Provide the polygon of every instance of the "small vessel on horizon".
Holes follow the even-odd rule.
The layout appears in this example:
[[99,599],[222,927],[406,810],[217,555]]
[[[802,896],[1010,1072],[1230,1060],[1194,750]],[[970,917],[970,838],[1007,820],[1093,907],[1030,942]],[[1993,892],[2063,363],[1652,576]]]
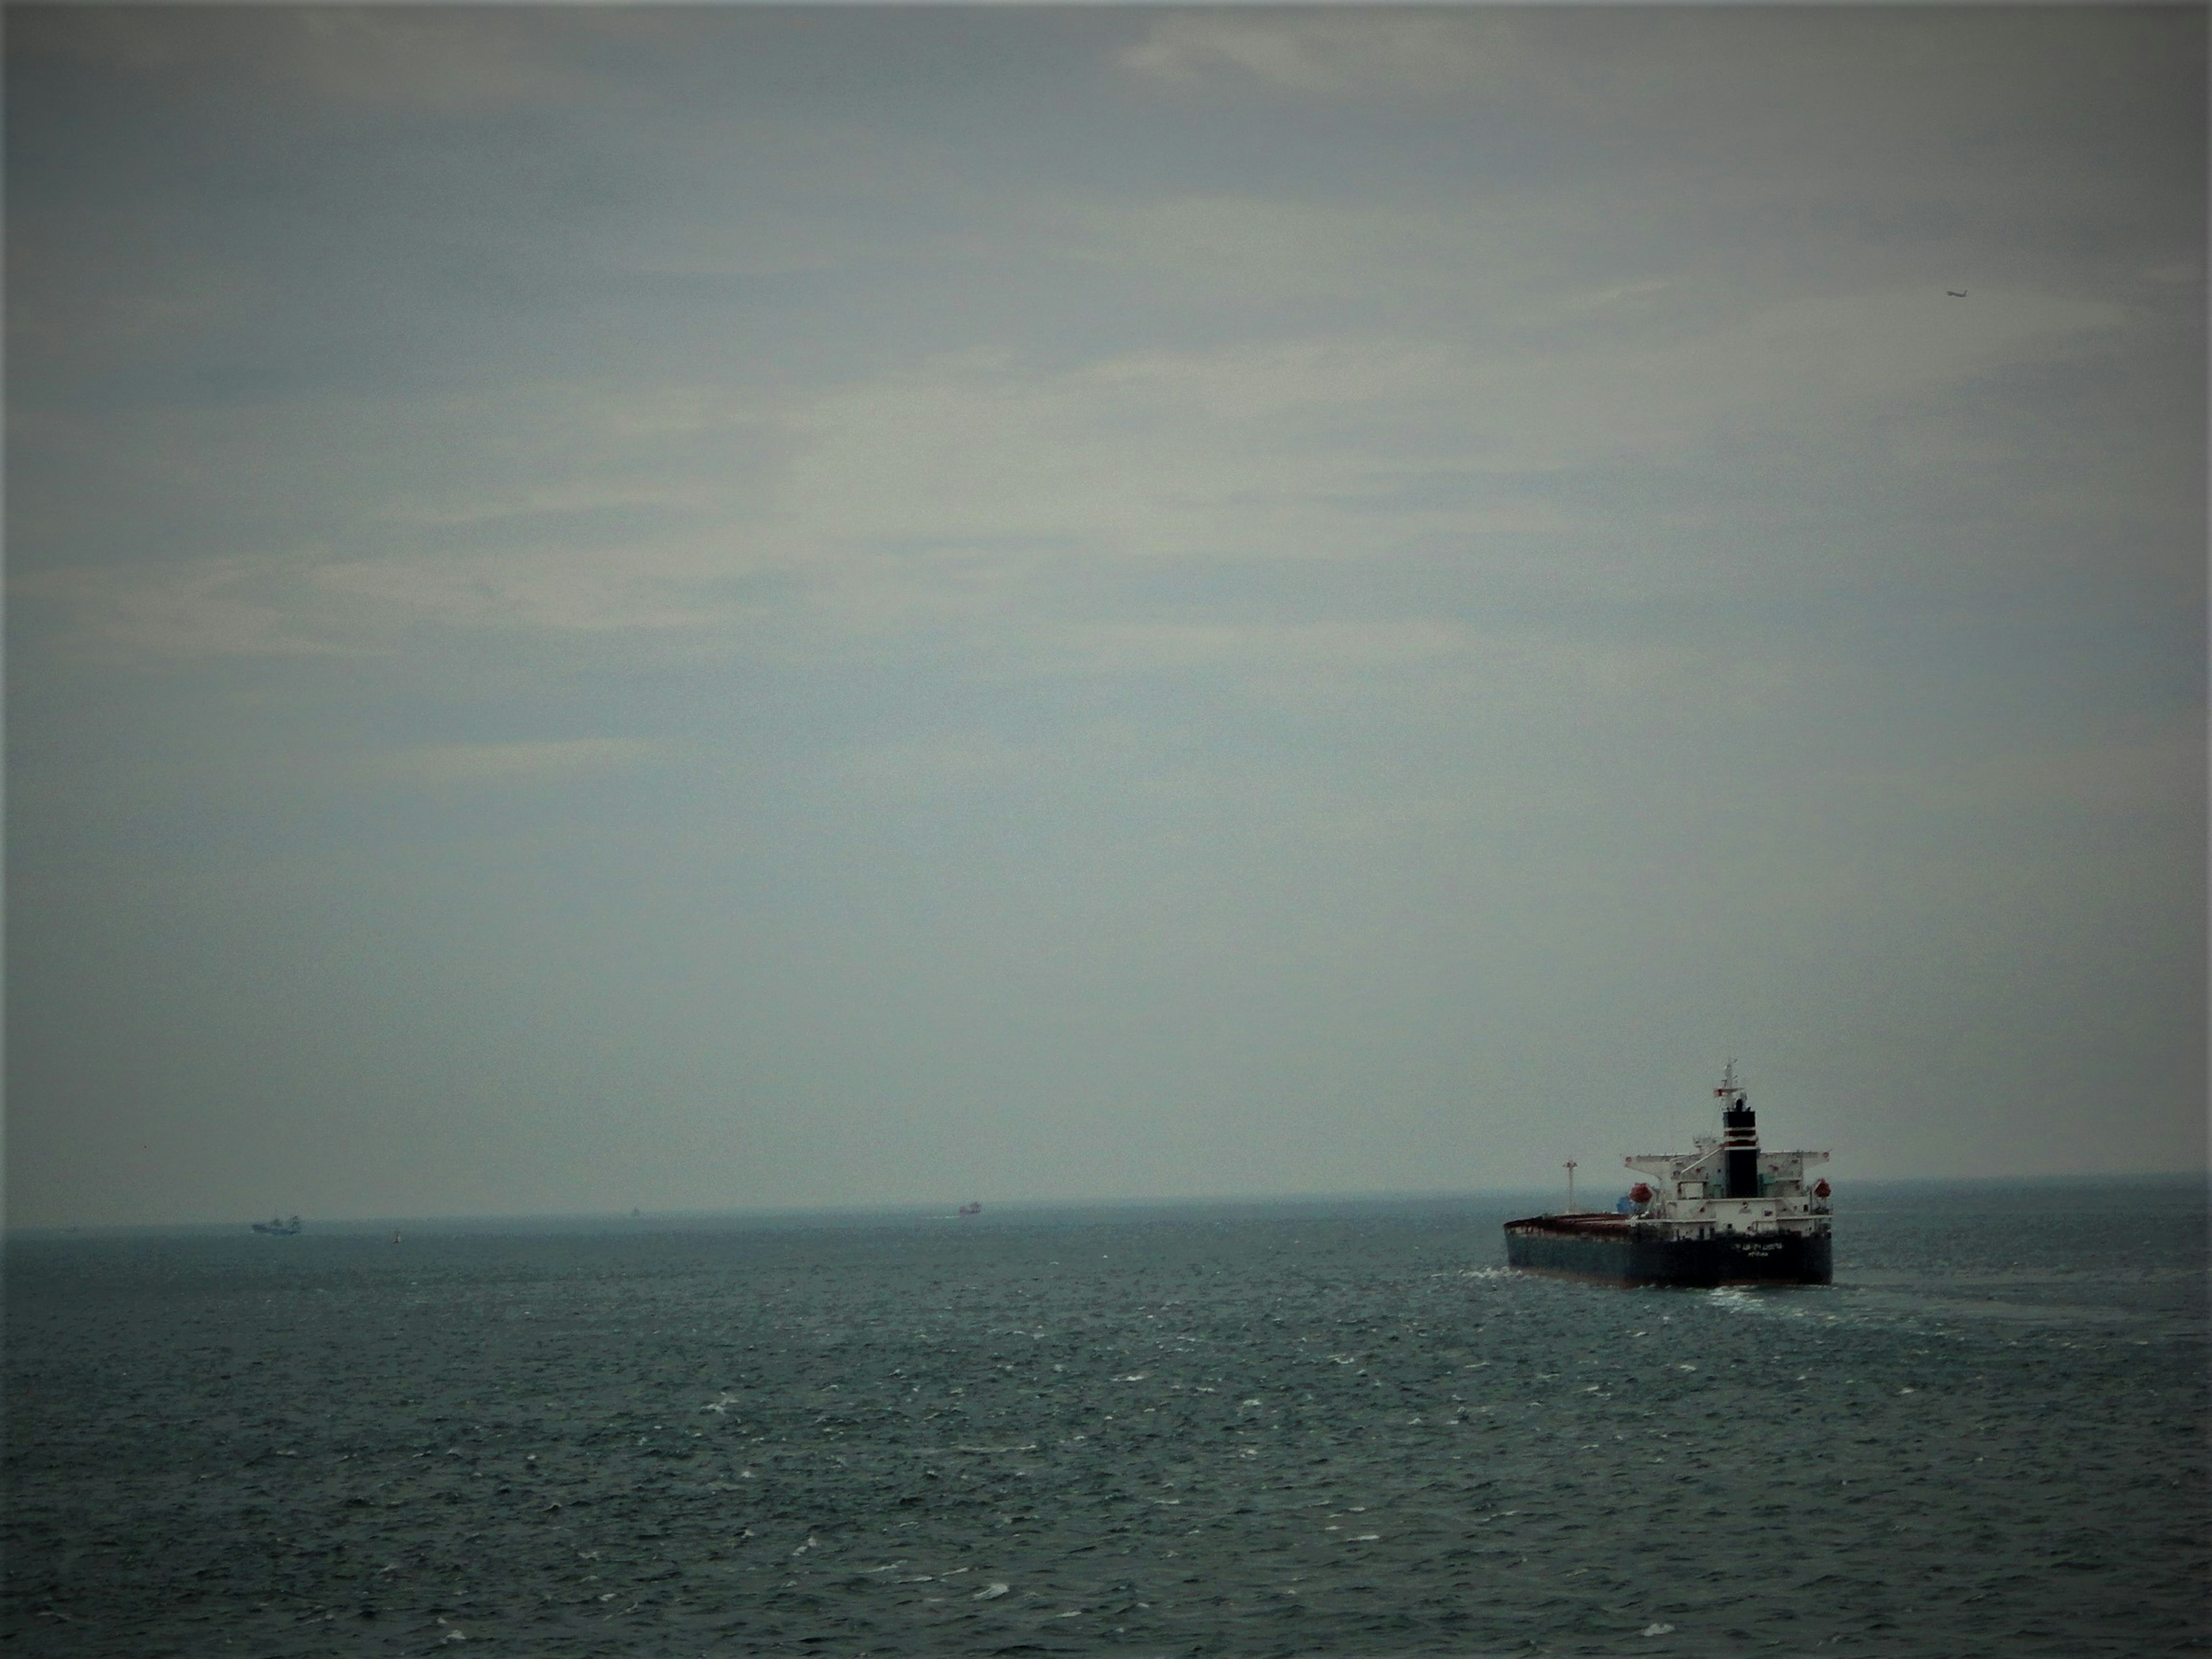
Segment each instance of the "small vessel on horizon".
[[1764,1283],[1826,1284],[1832,1280],[1830,1186],[1824,1178],[1807,1188],[1804,1170],[1829,1158],[1827,1152],[1762,1152],[1754,1118],[1731,1060],[1715,1093],[1723,1102],[1721,1136],[1696,1136],[1692,1153],[1629,1156],[1624,1164],[1652,1179],[1636,1182],[1611,1212],[1582,1212],[1572,1206],[1571,1161],[1569,1209],[1505,1223],[1507,1262],[1518,1269],[1623,1284],[1704,1286]]
[[289,1221],[274,1217],[267,1223],[256,1221],[251,1224],[252,1232],[260,1235],[276,1237],[290,1237],[298,1235],[301,1231],[301,1218],[295,1214],[289,1218]]
[[982,1207],[978,1200],[971,1200],[959,1207],[957,1212],[960,1217],[968,1218],[980,1214]]

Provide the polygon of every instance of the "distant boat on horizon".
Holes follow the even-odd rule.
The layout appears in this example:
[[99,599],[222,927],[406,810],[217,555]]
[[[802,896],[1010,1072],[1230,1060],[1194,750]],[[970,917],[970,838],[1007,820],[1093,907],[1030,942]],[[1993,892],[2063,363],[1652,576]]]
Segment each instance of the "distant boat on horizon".
[[298,1235],[301,1231],[301,1218],[295,1214],[286,1220],[273,1217],[268,1223],[256,1222],[251,1224],[252,1232],[259,1235],[276,1237],[290,1237]]
[[963,1218],[972,1217],[981,1213],[982,1206],[979,1201],[972,1200],[958,1207],[957,1214]]

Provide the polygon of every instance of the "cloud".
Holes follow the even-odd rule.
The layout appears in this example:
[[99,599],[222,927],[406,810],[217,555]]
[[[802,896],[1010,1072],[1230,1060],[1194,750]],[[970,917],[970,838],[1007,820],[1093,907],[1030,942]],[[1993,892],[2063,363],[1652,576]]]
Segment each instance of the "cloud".
[[705,632],[757,619],[760,607],[726,591],[747,568],[742,550],[708,546],[539,549],[520,552],[338,559],[320,550],[281,558],[218,557],[167,564],[24,574],[9,583],[15,600],[53,607],[62,619],[53,643],[68,657],[155,672],[214,657],[398,656],[424,625],[443,630],[494,631],[536,636]]
[[1479,371],[1483,403],[1496,414],[1485,428],[1503,450],[1492,465],[1540,471],[1620,459],[1680,456],[1717,441],[1787,430],[1802,439],[1838,434],[1875,414],[1900,414],[1918,400],[1948,394],[2012,366],[2055,362],[2077,354],[2127,325],[2127,309],[2110,301],[1994,290],[1954,301],[1933,283],[1924,289],[1805,295],[1717,318],[1699,316],[1689,330],[1654,331],[1656,343],[1607,341],[1600,349],[1506,352]]
[[76,374],[142,372],[241,318],[250,307],[255,288],[252,277],[203,249],[179,246],[170,228],[148,222],[147,216],[70,210],[15,230],[21,274],[10,295],[8,325],[13,350],[32,360],[65,359]]
[[575,97],[583,82],[542,49],[543,32],[526,28],[526,18],[503,17],[495,13],[310,7],[286,15],[267,32],[260,66],[266,77],[314,101],[353,109],[458,116]]
[[1194,88],[1228,78],[1286,91],[1339,98],[1376,93],[1428,95],[1482,86],[1511,72],[1519,36],[1513,19],[1495,12],[1479,16],[1353,11],[1255,19],[1218,13],[1172,15],[1157,21],[1121,58],[1129,70],[1171,86]]
[[1697,355],[1714,380],[1725,380],[1738,372],[1763,369],[1770,384],[1817,374],[1826,393],[1873,402],[1906,397],[1933,387],[1964,384],[2008,366],[2057,360],[2086,349],[2095,336],[2124,327],[2129,319],[2125,307],[2115,302],[2000,289],[1971,289],[1963,302],[1930,285],[1925,289],[1808,296],[1767,307],[1721,333]]
[[490,629],[561,634],[623,631],[696,630],[741,621],[755,614],[755,607],[717,591],[747,568],[744,550],[711,546],[540,548],[517,553],[428,556],[342,561],[324,565],[312,574],[313,593],[303,597],[343,626],[346,618],[320,601],[336,600],[359,623],[419,620],[453,629]]
[[1016,744],[989,732],[968,732],[859,748],[835,756],[824,769],[834,782],[860,794],[890,799],[905,799],[1001,781],[1033,772],[1040,763],[1053,761],[1055,753],[1038,745]]
[[2157,738],[2064,747],[2036,746],[2001,754],[1948,772],[1909,774],[1894,784],[1915,807],[1954,813],[1982,824],[2046,823],[2060,813],[2107,823],[2134,817],[2191,827],[2200,838],[2204,827],[2205,747],[2203,714],[2197,710],[2181,730]]
[[[1148,351],[1117,356],[1056,373],[997,355],[939,359],[819,399],[794,420],[805,439],[781,493],[789,531],[826,553],[935,538],[977,544],[1056,546],[1127,556],[1253,554],[1289,557],[1348,550],[1344,539],[1372,538],[1373,526],[1330,522],[1326,494],[1361,490],[1371,468],[1390,465],[1376,447],[1409,399],[1418,405],[1448,391],[1440,362],[1410,342],[1386,338],[1288,341],[1198,351]],[[1362,420],[1380,414],[1383,428],[1363,431]]]
[[[321,452],[354,427],[472,434],[468,468],[452,469],[432,444],[416,464],[345,480],[353,520],[333,544],[257,559],[233,555],[21,579],[18,592],[67,607],[78,650],[151,659],[392,649],[413,624],[542,635],[678,633],[804,653],[947,624],[998,626],[1001,660],[1119,662],[1246,650],[1258,635],[1069,624],[1038,602],[1084,571],[1120,561],[1365,559],[1508,536],[1518,580],[1615,580],[1611,564],[1550,568],[1528,540],[1607,532],[1607,509],[1555,484],[1577,469],[1670,465],[1718,447],[1787,433],[1802,446],[1840,440],[1871,417],[1893,422],[2011,366],[2065,360],[2127,331],[2131,313],[2117,302],[1995,288],[1950,300],[1937,288],[1802,295],[1726,314],[1651,279],[1503,303],[1514,325],[1470,332],[1301,336],[1188,349],[1147,348],[1056,368],[1007,351],[945,355],[777,405],[672,383],[612,389],[525,387],[504,396],[318,416]],[[241,465],[248,434],[227,415],[149,429],[166,472]],[[1644,561],[1644,574],[1680,582],[1696,568]],[[1583,339],[1588,318],[1627,318]]]
[[550,49],[554,37],[526,14],[333,5],[259,9],[244,15],[199,9],[85,9],[34,21],[30,41],[40,51],[148,80],[186,76],[204,82],[246,64],[264,88],[299,99],[317,109],[459,116],[577,96],[586,82]]
[[1078,626],[1053,635],[1056,661],[1064,667],[1088,672],[1125,672],[1224,666],[1292,677],[1310,684],[1311,677],[1424,665],[1462,654],[1473,643],[1468,629],[1449,623],[1419,618],[1368,623],[1109,623]]
[[1064,257],[1158,285],[1159,293],[1239,298],[1249,306],[1335,298],[1358,301],[1365,311],[1377,301],[1407,295],[1449,293],[1465,301],[1486,289],[1498,263],[1498,247],[1510,240],[1494,208],[1480,214],[1277,197],[1213,193],[1175,195],[1146,201],[1097,201],[1064,207],[1051,233]]
[[[1802,297],[1717,318],[1698,311],[1634,340],[1547,338],[1533,305],[1524,329],[1488,337],[1352,336],[1127,354],[1053,374],[993,356],[939,360],[821,399],[797,418],[805,440],[781,493],[791,529],[822,547],[924,536],[1070,544],[1120,556],[1346,556],[1401,546],[1410,534],[1567,526],[1577,510],[1480,484],[1583,465],[1672,459],[1717,442],[1780,429],[1819,435],[1911,399],[1942,395],[2011,365],[2057,360],[2125,325],[2125,309],[2110,302],[1992,290],[1980,310],[1929,289]],[[1444,478],[1467,486],[1457,501],[1421,507],[1418,486]],[[1662,292],[1642,283],[1580,306],[1632,307]]]
[[526,741],[447,743],[404,746],[384,751],[363,762],[363,769],[378,781],[428,786],[500,786],[553,783],[665,762],[677,751],[669,742],[655,739],[590,738]]
[[66,653],[100,662],[161,669],[201,658],[337,655],[350,648],[306,626],[295,599],[297,567],[272,560],[227,557],[166,565],[32,572],[13,576],[9,584],[12,600],[54,607],[65,619],[58,643]]

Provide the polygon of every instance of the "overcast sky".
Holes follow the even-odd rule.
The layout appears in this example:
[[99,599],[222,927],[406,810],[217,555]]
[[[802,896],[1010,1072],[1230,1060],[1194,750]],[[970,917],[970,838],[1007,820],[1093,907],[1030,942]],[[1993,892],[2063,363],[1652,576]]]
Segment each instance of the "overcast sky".
[[2205,24],[2201,10],[9,9],[6,94],[9,323],[8,1213],[19,1224],[1543,1187],[1705,1131],[1722,1062],[1738,1057],[1770,1145],[1832,1147],[1835,1179],[2187,1169],[2204,1158]]

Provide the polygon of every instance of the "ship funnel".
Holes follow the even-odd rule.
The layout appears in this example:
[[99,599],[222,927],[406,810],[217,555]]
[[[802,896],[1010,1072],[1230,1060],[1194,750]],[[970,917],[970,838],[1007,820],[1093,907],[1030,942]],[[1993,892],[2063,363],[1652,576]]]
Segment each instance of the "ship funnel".
[[1759,1197],[1759,1146],[1755,1117],[1736,1074],[1733,1059],[1726,1066],[1723,1083],[1714,1092],[1723,1102],[1723,1143],[1725,1158],[1725,1196],[1735,1200]]

